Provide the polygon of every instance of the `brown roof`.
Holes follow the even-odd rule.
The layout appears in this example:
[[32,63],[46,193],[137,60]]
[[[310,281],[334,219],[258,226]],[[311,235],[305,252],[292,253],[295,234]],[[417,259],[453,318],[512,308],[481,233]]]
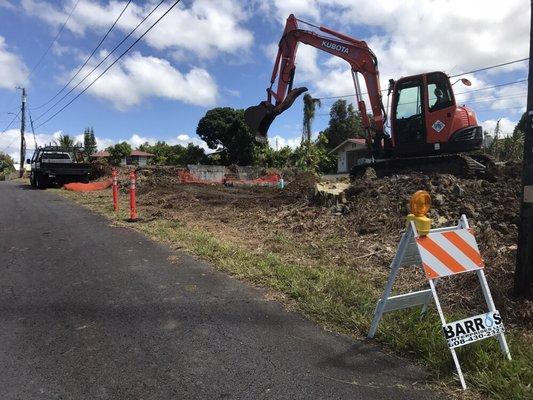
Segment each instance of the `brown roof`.
[[341,143],[333,149],[329,151],[329,154],[332,154],[342,147],[347,143],[352,143],[362,145],[366,145],[366,140],[363,138],[349,138]]
[[134,150],[131,152],[131,156],[139,156],[152,157],[155,155],[147,152],[145,152],[138,150]]
[[103,151],[99,151],[91,155],[91,157],[99,158],[102,157],[108,157],[111,155],[105,150],[101,150]]
[[[131,156],[139,156],[152,157],[155,155],[150,153],[138,150],[134,150],[131,152]],[[110,153],[105,150],[103,150],[98,152],[91,155],[91,157],[98,158],[109,157]]]

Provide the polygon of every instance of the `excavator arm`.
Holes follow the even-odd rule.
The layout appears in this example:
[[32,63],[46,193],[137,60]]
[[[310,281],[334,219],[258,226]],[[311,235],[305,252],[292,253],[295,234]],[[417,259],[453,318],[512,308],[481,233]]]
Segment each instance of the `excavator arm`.
[[[245,112],[245,118],[246,122],[259,141],[266,141],[268,128],[276,116],[280,114],[291,106],[299,95],[308,90],[304,87],[293,88],[293,84],[296,67],[295,62],[298,44],[303,43],[343,59],[350,64],[356,90],[357,102],[363,126],[367,132],[367,141],[370,145],[372,139],[371,128],[375,133],[374,142],[381,141],[384,131],[384,122],[386,118],[381,96],[377,58],[364,41],[354,39],[325,27],[316,27],[320,32],[302,29],[298,25],[299,20],[291,14],[288,19],[281,39],[270,82],[270,86],[267,90],[267,100],[262,102],[257,106],[249,107]],[[371,106],[373,118],[372,125],[369,119],[358,81],[357,72],[363,76],[366,84]]]

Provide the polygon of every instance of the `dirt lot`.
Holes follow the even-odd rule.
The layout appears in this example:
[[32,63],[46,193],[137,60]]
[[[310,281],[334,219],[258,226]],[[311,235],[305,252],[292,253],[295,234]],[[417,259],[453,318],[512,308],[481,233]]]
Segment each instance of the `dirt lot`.
[[[502,176],[495,182],[475,179],[463,179],[450,175],[400,175],[377,179],[363,178],[353,183],[346,193],[346,202],[332,207],[317,205],[313,197],[314,178],[303,173],[283,190],[269,187],[225,187],[220,185],[180,184],[175,168],[141,171],[138,180],[138,208],[143,220],[165,219],[178,221],[186,226],[205,230],[226,241],[251,250],[273,253],[288,261],[310,266],[320,264],[334,268],[339,265],[348,266],[355,271],[371,272],[377,286],[384,285],[388,266],[394,254],[401,232],[404,228],[409,198],[415,190],[426,189],[432,194],[433,206],[430,215],[435,226],[454,225],[462,213],[466,214],[476,233],[486,265],[486,272],[497,306],[504,316],[507,325],[527,330],[533,326],[533,308],[530,303],[515,302],[510,299],[516,252],[520,165],[513,164],[500,167]],[[440,290],[446,308],[477,310],[481,312],[483,302],[475,274],[445,278]],[[419,269],[406,269],[399,275],[400,290],[427,285]],[[121,174],[121,182],[127,187],[126,173]]]

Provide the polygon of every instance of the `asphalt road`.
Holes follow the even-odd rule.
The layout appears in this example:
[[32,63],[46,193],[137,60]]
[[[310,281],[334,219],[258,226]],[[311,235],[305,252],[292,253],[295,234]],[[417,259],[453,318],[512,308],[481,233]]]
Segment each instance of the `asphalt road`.
[[21,184],[0,182],[0,400],[63,399],[162,399],[436,399],[436,393],[422,389],[420,383],[427,376],[422,369],[395,357],[384,354],[377,347],[326,331],[296,313],[286,311],[281,304],[267,299],[264,291],[240,282],[185,254],[178,254],[177,260],[170,249],[128,229],[113,227],[103,218],[50,192],[29,189]]

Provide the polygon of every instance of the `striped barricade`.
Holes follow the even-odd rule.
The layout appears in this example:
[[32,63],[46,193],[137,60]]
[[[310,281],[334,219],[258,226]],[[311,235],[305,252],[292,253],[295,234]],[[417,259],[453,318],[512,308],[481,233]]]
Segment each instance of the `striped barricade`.
[[[368,335],[369,339],[374,337],[383,313],[416,306],[422,306],[422,314],[426,313],[429,303],[433,298],[441,320],[443,333],[453,358],[462,387],[466,390],[466,386],[455,348],[483,339],[494,336],[498,338],[502,352],[511,360],[510,354],[504,333],[505,331],[501,317],[495,307],[484,273],[484,264],[474,235],[469,226],[466,216],[462,215],[457,226],[444,228],[432,229],[424,237],[418,234],[415,224],[411,221],[401,239],[395,256],[391,264],[391,271],[382,297],[377,303],[372,323]],[[478,276],[483,294],[489,311],[484,314],[449,323],[446,322],[436,291],[435,286],[438,280],[445,277],[468,272],[475,272]],[[429,282],[429,289],[399,295],[391,296],[393,284],[401,267],[421,266]]]

